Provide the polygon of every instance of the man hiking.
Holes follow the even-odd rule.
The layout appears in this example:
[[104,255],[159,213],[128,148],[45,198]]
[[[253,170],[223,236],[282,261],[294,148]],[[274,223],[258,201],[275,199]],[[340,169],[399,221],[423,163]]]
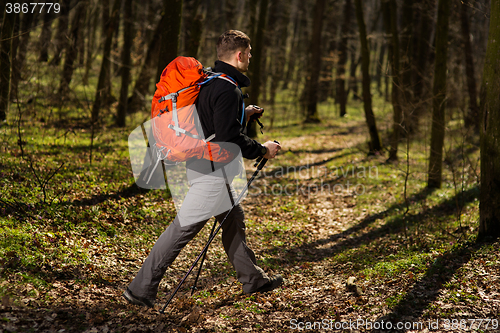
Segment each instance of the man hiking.
[[[159,284],[166,271],[186,244],[198,233],[213,215],[221,223],[237,195],[233,188],[228,185],[237,172],[225,171],[226,163],[200,159],[193,159],[186,162],[187,176],[190,188],[176,217],[158,239],[137,275],[122,295],[132,304],[150,307],[154,306]],[[263,110],[252,106],[245,108],[241,88],[250,86],[250,79],[243,74],[248,70],[251,56],[250,38],[241,31],[229,30],[220,36],[217,43],[217,58],[213,71],[225,74],[234,82],[226,80],[212,80],[201,87],[197,104],[198,115],[205,137],[209,137],[215,134],[215,140],[224,148],[237,147],[244,158],[253,159],[260,157],[267,159],[273,159],[281,148],[279,144],[271,141],[261,144],[244,134],[247,123],[252,115]],[[279,275],[270,277],[257,265],[254,253],[246,244],[244,213],[239,203],[235,203],[235,207],[231,210],[222,227],[222,240],[225,251],[237,274],[237,278],[242,285],[243,292],[247,294],[270,291],[280,286],[284,279]]]

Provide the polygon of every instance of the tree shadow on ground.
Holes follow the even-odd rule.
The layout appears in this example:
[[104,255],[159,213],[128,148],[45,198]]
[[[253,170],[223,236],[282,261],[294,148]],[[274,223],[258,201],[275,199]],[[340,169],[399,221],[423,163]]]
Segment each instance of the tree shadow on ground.
[[[274,177],[279,178],[291,173],[302,172],[311,169],[315,167],[321,166],[330,162],[351,154],[353,152],[347,152],[342,154],[322,160],[317,162],[304,164],[300,165],[290,166],[284,166],[273,168],[275,169],[265,171],[264,174],[267,177]],[[341,151],[345,149],[338,149],[335,151]],[[321,152],[316,152],[315,154],[323,153]]]
[[[417,328],[420,330],[426,328],[430,330],[443,329],[443,322],[439,322],[439,326],[432,320],[422,320],[421,318],[425,311],[431,303],[437,300],[440,291],[445,283],[449,282],[457,271],[462,267],[469,262],[474,253],[478,251],[481,247],[481,243],[476,243],[453,248],[438,256],[426,271],[424,276],[414,284],[410,291],[405,293],[401,301],[398,302],[391,312],[383,316],[379,317],[376,321],[381,323],[381,321],[395,323],[402,322],[407,323],[412,323],[412,327],[398,329],[394,323],[391,331],[404,332]],[[413,327],[415,325],[423,325],[420,327]],[[380,330],[374,330],[374,332],[383,332]]]
[[[388,234],[404,233],[405,223],[409,225],[419,223],[430,216],[439,217],[448,215],[455,209],[456,199],[456,195],[431,208],[413,215],[408,214],[406,217],[400,216],[393,219],[381,226],[375,229],[353,237],[352,235],[357,234],[368,227],[377,220],[385,218],[395,211],[405,209],[404,203],[398,203],[393,205],[384,211],[379,213],[367,216],[357,224],[342,232],[330,236],[330,237],[310,242],[294,248],[284,249],[283,246],[277,246],[263,251],[263,254],[271,256],[277,253],[287,252],[287,256],[294,264],[298,262],[317,262],[349,249],[356,248],[364,244],[368,244]],[[479,188],[475,187],[459,194],[464,203],[471,202],[479,196]],[[410,201],[417,200],[421,200],[432,193],[430,190],[424,189],[410,198]],[[304,255],[296,258],[295,253],[304,253]],[[334,244],[326,248],[324,247],[330,243]]]

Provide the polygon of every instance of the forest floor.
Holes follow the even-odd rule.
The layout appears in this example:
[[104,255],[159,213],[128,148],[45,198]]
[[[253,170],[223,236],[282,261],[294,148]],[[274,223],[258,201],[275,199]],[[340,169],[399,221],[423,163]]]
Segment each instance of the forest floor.
[[[1,141],[0,290],[0,324],[4,332],[286,332],[303,331],[500,332],[500,245],[498,241],[480,242],[476,240],[479,219],[478,146],[465,142],[459,127],[451,121],[448,128],[443,188],[432,191],[425,189],[428,134],[412,139],[408,155],[405,140],[400,145],[399,163],[386,163],[386,153],[367,157],[367,132],[360,107],[343,119],[329,118],[316,125],[290,124],[268,130],[260,141],[278,139],[284,148],[277,159],[270,161],[243,202],[247,221],[247,239],[262,268],[270,274],[282,274],[285,280],[281,288],[268,293],[245,295],[223,250],[219,235],[210,247],[196,293],[190,297],[193,273],[163,315],[159,310],[207,241],[213,219],[183,251],[163,279],[154,310],[129,305],[121,295],[140,267],[155,241],[175,216],[175,208],[166,190],[145,190],[135,186],[128,157],[127,138],[132,129],[98,128],[94,139],[90,164],[91,130],[80,117],[64,121],[32,114],[30,122],[13,119],[0,128]],[[253,164],[246,165],[249,176],[253,171]]]

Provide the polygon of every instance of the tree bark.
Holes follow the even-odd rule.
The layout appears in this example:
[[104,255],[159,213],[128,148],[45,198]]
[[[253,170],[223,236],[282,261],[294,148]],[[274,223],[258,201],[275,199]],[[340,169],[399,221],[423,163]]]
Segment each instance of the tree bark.
[[131,98],[128,104],[128,112],[132,113],[136,112],[143,107],[146,95],[152,78],[157,68],[154,65],[154,59],[158,59],[159,53],[159,42],[161,31],[163,28],[164,20],[166,20],[164,15],[159,22],[150,41],[145,59],[141,68],[140,73],[135,83]]
[[88,11],[88,24],[87,28],[88,32],[87,47],[85,65],[85,70],[84,75],[82,80],[84,85],[88,85],[88,79],[89,73],[92,67],[93,61],[94,60],[93,53],[95,46],[96,42],[96,36],[98,21],[98,15],[92,10],[97,6],[96,3],[92,3],[94,6],[89,6]]
[[165,67],[178,56],[178,45],[180,36],[180,32],[182,12],[182,0],[163,0],[164,6],[162,16],[165,15],[165,19],[160,39],[160,52],[158,62],[157,73],[156,78],[159,79]]
[[48,48],[50,43],[52,32],[52,27],[51,29],[52,21],[52,13],[45,12],[43,20],[43,24],[38,47],[40,51],[38,61],[41,62],[47,62],[49,57],[48,52]]
[[[249,104],[258,105],[259,103],[261,80],[261,70],[263,55],[265,55],[264,37],[264,32],[266,28],[268,5],[269,0],[261,0],[257,28],[255,35],[255,41],[253,42],[251,66],[252,66],[250,76],[251,80]],[[247,128],[247,135],[251,137],[256,137],[257,133],[256,129],[255,122],[251,122]]]
[[74,70],[74,63],[77,57],[78,45],[79,30],[82,25],[82,19],[84,15],[86,8],[86,1],[82,1],[78,3],[75,9],[75,12],[72,20],[70,33],[69,37],[70,39],[68,43],[65,59],[63,66],[63,70],[60,84],[59,93],[61,99],[64,99],[67,95]]
[[297,60],[297,56],[299,45],[299,32],[301,28],[300,21],[301,23],[300,16],[299,3],[297,2],[304,3],[300,0],[294,0],[291,4],[292,8],[290,12],[290,19],[293,23],[293,32],[291,37],[290,50],[287,54],[286,60],[287,68],[284,79],[282,84],[281,89],[285,90],[289,88],[289,85],[292,79]]
[[481,165],[480,213],[480,219],[478,236],[480,240],[489,237],[496,238],[500,236],[500,207],[498,203],[500,202],[500,98],[500,82],[497,75],[500,71],[500,59],[498,55],[500,54],[500,31],[500,0],[492,0],[491,4],[489,33],[486,56],[483,75],[481,98],[481,109],[482,113],[481,122],[481,147],[480,151]]
[[433,31],[436,6],[436,0],[416,0],[417,6],[415,7],[420,19],[419,30],[416,39],[416,47],[414,61],[414,66],[415,70],[413,80],[413,96],[415,104],[414,116],[412,120],[410,132],[417,133],[419,129],[419,119],[424,113],[428,106],[428,103],[426,102],[430,84],[429,83],[432,77],[429,69],[430,61],[429,61],[431,50],[431,36]]
[[345,83],[345,77],[347,58],[348,38],[349,28],[350,30],[351,13],[352,9],[351,0],[346,0],[344,7],[344,21],[341,27],[340,36],[341,36],[341,40],[339,44],[338,49],[339,58],[337,67],[336,90],[336,99],[340,106],[340,117],[344,117],[346,113],[347,96],[346,92]]
[[465,125],[469,128],[473,126],[477,133],[479,133],[480,127],[479,107],[477,103],[477,90],[474,65],[472,45],[470,38],[469,20],[467,10],[468,6],[462,3],[460,5],[461,29],[464,42],[465,64],[468,93],[469,93],[469,110],[465,118]]
[[34,15],[29,13],[23,15],[23,18],[21,22],[20,29],[21,34],[20,39],[15,65],[12,70],[13,70],[11,80],[11,98],[17,98],[17,94],[19,82],[21,80],[22,72],[26,58],[27,50],[30,38],[31,27],[33,23]]
[[[400,59],[400,49],[397,22],[397,5],[395,0],[383,1],[384,14],[390,18],[383,19],[386,24],[386,28],[387,33],[391,38],[392,60],[390,58],[392,82],[391,96],[393,108],[393,129],[391,141],[391,146],[388,159],[390,161],[397,161],[398,159],[397,152],[398,154],[398,148],[402,126],[402,110],[400,100],[401,100]],[[391,26],[387,26],[388,22]]]
[[69,44],[69,40],[70,36],[68,34],[69,10],[69,1],[63,1],[60,6],[61,6],[59,15],[58,25],[57,29],[54,43],[56,47],[55,51],[54,56],[50,62],[50,65],[55,66],[59,66],[62,58],[63,51],[67,48]]
[[337,21],[333,19],[338,11],[337,3],[327,3],[328,10],[325,11],[325,16],[329,18],[326,22],[326,26],[325,29],[326,35],[323,39],[325,40],[326,48],[324,53],[327,57],[322,59],[322,74],[320,77],[320,82],[318,92],[318,102],[325,102],[329,97],[334,97],[335,95],[333,88],[334,79],[333,74],[333,70],[336,63],[335,55],[337,48],[337,43],[336,36],[339,25]]
[[0,121],[6,120],[8,110],[11,76],[12,37],[16,16],[8,13],[4,13],[2,26],[0,48]]
[[187,13],[184,14],[184,31],[185,35],[184,40],[184,52],[186,56],[197,58],[198,54],[198,50],[201,42],[201,37],[203,30],[203,16],[198,13],[201,1],[199,0],[192,0],[184,2],[186,11]]
[[408,135],[411,130],[415,115],[411,109],[412,95],[412,75],[413,71],[412,67],[412,63],[414,44],[413,32],[414,20],[414,0],[404,0],[402,7],[402,21],[400,51],[401,62],[400,75],[400,95],[399,102],[404,116],[402,120],[402,132],[403,136]]
[[309,49],[310,53],[309,69],[308,80],[306,80],[306,85],[305,89],[306,95],[306,116],[305,123],[316,123],[320,122],[317,109],[319,80],[321,68],[322,48],[321,49],[322,39],[323,22],[326,0],[316,0],[314,13],[312,37]]
[[269,69],[271,80],[269,95],[269,106],[271,111],[269,115],[270,117],[270,128],[273,128],[276,113],[274,112],[277,92],[280,86],[280,81],[283,80],[284,72],[284,65],[286,61],[287,38],[290,18],[290,11],[293,4],[278,2],[274,2],[271,6],[267,30],[275,32],[271,34],[267,34],[268,38],[267,45],[274,45],[270,50],[269,58],[273,60],[270,63]]
[[445,132],[445,114],[447,81],[446,83],[447,69],[448,38],[449,24],[450,0],[439,0],[438,9],[438,14],[436,30],[436,48],[433,93],[433,111],[432,118],[431,141],[428,177],[428,188],[440,188],[442,181],[442,160]]
[[16,98],[17,94],[17,90],[13,92],[12,89],[12,82],[14,77],[18,75],[19,71],[17,61],[17,55],[20,42],[20,38],[19,34],[20,28],[20,14],[15,16],[14,23],[14,28],[12,33],[11,56],[11,80],[9,96],[9,100],[12,101]]
[[123,40],[124,40],[122,56],[121,85],[119,101],[116,122],[118,127],[124,127],[126,123],[127,106],[128,98],[128,88],[130,80],[131,64],[131,54],[132,44],[134,37],[133,24],[132,15],[133,17],[132,0],[125,0],[124,13],[124,19]]
[[106,81],[108,80],[110,69],[110,56],[113,33],[116,27],[117,20],[121,2],[121,0],[115,0],[113,5],[112,12],[105,30],[105,41],[104,45],[102,62],[94,101],[92,111],[91,121],[94,123],[98,120],[100,112],[101,105],[107,97],[106,90],[107,90]]
[[348,90],[346,93],[346,102],[350,94],[352,91],[352,99],[357,101],[361,99],[359,95],[357,78],[356,73],[357,73],[357,69],[361,61],[361,57],[357,55],[356,44],[352,44],[350,51],[350,64],[349,69]]
[[370,62],[370,53],[368,45],[366,27],[363,14],[361,0],[355,0],[356,16],[359,29],[359,34],[361,46],[361,58],[363,97],[365,116],[369,132],[371,142],[370,143],[370,155],[381,150],[381,145],[376,125],[376,121],[372,107],[372,101],[370,85],[371,81],[369,68]]

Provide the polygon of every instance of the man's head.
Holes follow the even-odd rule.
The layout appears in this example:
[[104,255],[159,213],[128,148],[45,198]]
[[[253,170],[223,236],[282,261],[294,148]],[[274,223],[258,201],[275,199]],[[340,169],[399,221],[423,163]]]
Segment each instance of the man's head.
[[250,38],[244,33],[237,30],[228,30],[219,37],[217,44],[217,55],[218,59],[232,65],[241,72],[247,72],[251,56],[250,49],[251,51]]

